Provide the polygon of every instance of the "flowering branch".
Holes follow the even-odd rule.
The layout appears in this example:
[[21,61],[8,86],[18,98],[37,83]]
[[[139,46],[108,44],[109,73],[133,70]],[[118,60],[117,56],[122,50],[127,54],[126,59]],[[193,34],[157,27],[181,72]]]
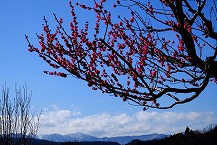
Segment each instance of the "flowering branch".
[[[148,1],[142,2],[135,0],[130,0],[122,2],[117,0],[113,7],[126,11],[126,15],[118,16],[106,9],[106,0],[102,0],[98,2],[94,0],[94,6],[90,7],[83,4],[76,3],[75,5],[86,11],[92,11],[96,13],[96,19],[95,28],[90,30],[88,20],[84,25],[83,29],[79,29],[81,26],[77,20],[77,16],[72,2],[70,2],[72,20],[69,25],[70,33],[62,26],[63,22],[62,18],[58,19],[54,13],[54,17],[58,25],[53,33],[45,17],[44,33],[37,35],[39,40],[40,48],[34,47],[26,36],[30,52],[35,52],[56,71],[43,71],[47,74],[65,77],[71,75],[87,82],[88,86],[95,90],[100,90],[104,93],[111,94],[117,97],[121,97],[125,101],[129,100],[140,106],[144,106],[144,109],[151,108],[166,109],[171,108],[178,104],[183,104],[189,102],[198,97],[211,81],[216,81],[217,75],[217,69],[211,69],[217,67],[216,57],[217,53],[217,49],[216,45],[217,35],[216,29],[214,25],[216,22],[216,9],[215,1],[209,1],[204,0],[200,1],[174,0],[160,0],[152,2]],[[160,98],[168,98],[172,101],[164,101]]]

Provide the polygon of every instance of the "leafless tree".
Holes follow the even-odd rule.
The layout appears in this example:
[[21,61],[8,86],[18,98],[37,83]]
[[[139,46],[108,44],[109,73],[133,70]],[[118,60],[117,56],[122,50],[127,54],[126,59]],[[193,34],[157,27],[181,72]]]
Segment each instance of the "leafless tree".
[[40,114],[31,114],[30,111],[31,94],[29,95],[28,95],[26,86],[24,86],[22,90],[21,88],[15,90],[15,97],[11,100],[9,93],[9,88],[5,87],[3,87],[2,92],[2,98],[0,101],[0,145],[30,145],[32,140],[37,134],[38,129],[40,126]]

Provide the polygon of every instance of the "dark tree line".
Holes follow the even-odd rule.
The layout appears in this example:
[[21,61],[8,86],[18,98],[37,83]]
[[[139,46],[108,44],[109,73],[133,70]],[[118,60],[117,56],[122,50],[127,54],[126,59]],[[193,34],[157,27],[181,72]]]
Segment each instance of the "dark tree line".
[[60,144],[62,145],[121,145],[119,143],[113,142],[67,142],[65,143]]
[[158,140],[146,141],[135,140],[130,143],[126,144],[129,145],[217,145],[217,126],[212,126],[207,129],[203,131],[193,131],[191,130],[187,127],[184,133],[178,133],[170,136],[163,139]]

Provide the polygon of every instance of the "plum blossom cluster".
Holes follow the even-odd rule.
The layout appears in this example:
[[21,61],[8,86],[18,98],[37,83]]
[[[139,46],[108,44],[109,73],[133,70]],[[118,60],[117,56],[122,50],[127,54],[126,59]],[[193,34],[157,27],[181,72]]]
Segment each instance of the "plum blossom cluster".
[[[46,74],[64,77],[71,75],[79,79],[86,81],[88,86],[95,90],[100,90],[104,93],[112,94],[117,97],[121,97],[125,101],[130,101],[138,105],[144,106],[144,109],[151,108],[167,109],[179,104],[188,102],[196,98],[206,87],[210,79],[217,79],[217,71],[210,69],[217,65],[216,59],[217,49],[214,43],[217,39],[217,34],[213,25],[216,23],[215,13],[211,15],[212,19],[207,18],[201,11],[206,8],[211,12],[213,8],[210,4],[205,1],[189,1],[181,0],[177,1],[173,0],[160,0],[153,3],[150,1],[141,2],[136,0],[130,0],[126,2],[117,1],[113,6],[117,9],[124,9],[129,14],[125,15],[120,15],[116,18],[105,6],[110,3],[105,0],[101,0],[97,2],[95,0],[93,6],[88,6],[84,4],[70,2],[72,20],[69,25],[70,33],[63,27],[63,19],[57,17],[54,13],[54,17],[58,25],[54,33],[50,28],[47,20],[44,17],[43,34],[37,35],[39,42],[39,48],[32,45],[26,35],[29,46],[29,51],[38,53],[40,57],[52,67],[56,71],[44,71]],[[77,17],[74,6],[80,7],[83,11],[92,11],[96,13],[95,28],[90,28],[88,20],[80,30],[81,24],[77,21]],[[161,97],[168,97],[174,102],[170,104],[158,101]],[[183,94],[190,95],[187,97],[179,97]],[[210,55],[205,54],[208,50]],[[159,4],[163,7],[158,8]]]

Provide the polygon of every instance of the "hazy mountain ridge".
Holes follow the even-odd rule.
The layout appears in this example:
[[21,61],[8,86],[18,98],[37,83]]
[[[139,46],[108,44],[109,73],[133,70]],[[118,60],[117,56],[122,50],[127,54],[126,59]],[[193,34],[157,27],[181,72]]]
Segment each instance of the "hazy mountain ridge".
[[77,133],[65,135],[56,134],[42,135],[38,137],[41,139],[50,141],[59,142],[82,142],[86,141],[91,142],[99,141],[108,142],[117,142],[121,144],[126,144],[136,139],[143,141],[151,140],[155,139],[159,139],[167,137],[169,135],[159,134],[152,134],[137,136],[129,136],[111,137],[106,137],[100,138],[84,134],[80,132]]

